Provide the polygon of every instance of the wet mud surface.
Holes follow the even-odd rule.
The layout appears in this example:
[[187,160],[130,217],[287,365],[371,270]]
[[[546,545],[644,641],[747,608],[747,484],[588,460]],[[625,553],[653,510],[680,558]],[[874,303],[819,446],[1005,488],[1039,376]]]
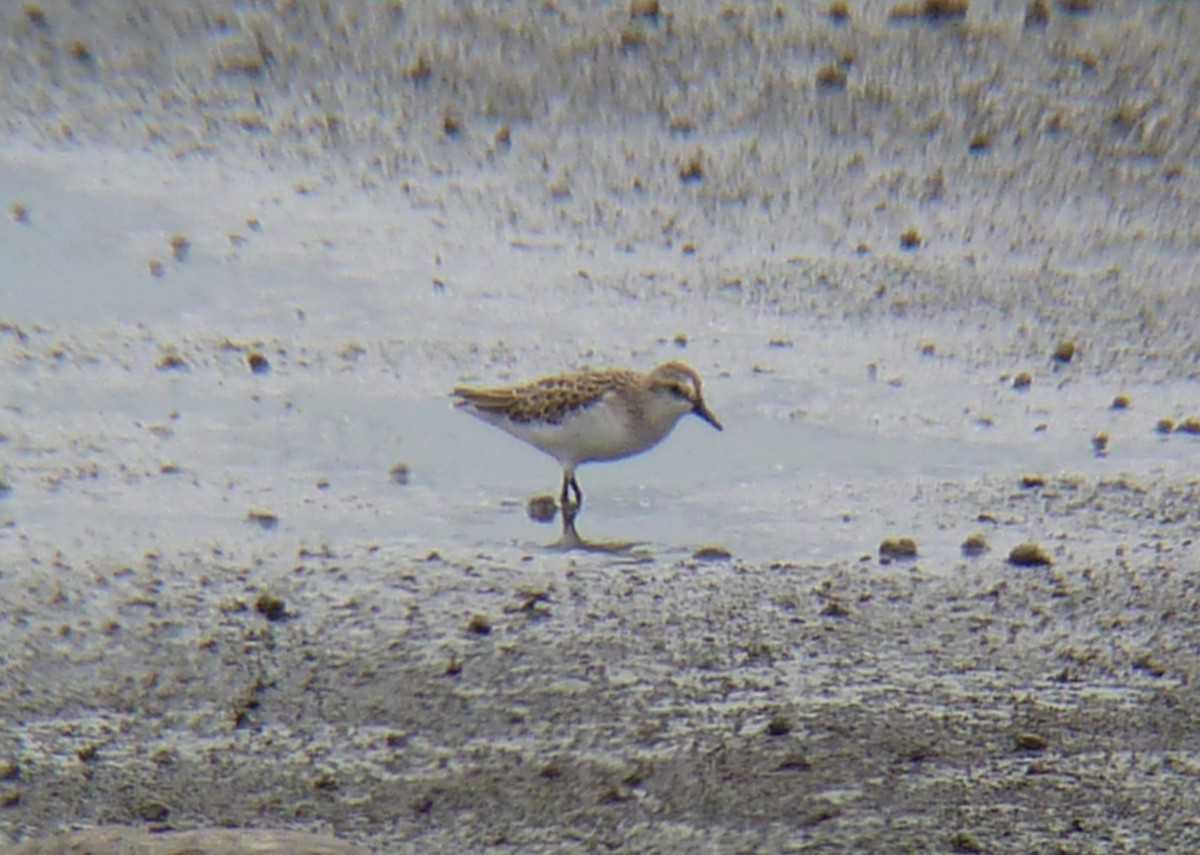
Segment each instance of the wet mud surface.
[[[1191,852],[1200,850],[1200,709],[1195,684],[1200,638],[1200,363],[1194,50],[1200,19],[1187,4],[1096,3],[1090,12],[974,2],[964,20],[897,16],[886,3],[849,4],[849,21],[820,6],[620,4],[145,4],[109,0],[0,8],[3,91],[0,248],[0,850],[6,853],[479,852]],[[725,433],[687,422],[649,456],[579,471],[587,500],[575,549],[526,514],[529,497],[558,489],[554,461],[451,409],[452,385],[503,383],[588,364],[648,367],[671,357],[695,366]]]

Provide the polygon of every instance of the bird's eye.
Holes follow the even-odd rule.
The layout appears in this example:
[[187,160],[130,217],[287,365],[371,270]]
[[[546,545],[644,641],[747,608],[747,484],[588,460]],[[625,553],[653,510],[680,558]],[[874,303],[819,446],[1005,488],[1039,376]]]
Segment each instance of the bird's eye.
[[687,392],[682,385],[672,384],[668,387],[672,395],[682,400],[690,400]]

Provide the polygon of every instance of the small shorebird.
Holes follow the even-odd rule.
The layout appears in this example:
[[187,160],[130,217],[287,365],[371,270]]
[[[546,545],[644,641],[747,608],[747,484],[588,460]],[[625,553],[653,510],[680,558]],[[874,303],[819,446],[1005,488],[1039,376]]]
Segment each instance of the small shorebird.
[[703,401],[700,377],[690,366],[672,360],[644,373],[628,369],[599,369],[546,377],[516,386],[493,388],[455,388],[456,406],[552,456],[563,466],[563,478],[560,501],[566,515],[572,490],[575,512],[582,504],[582,492],[575,476],[576,467],[583,463],[623,459],[653,448],[670,433],[680,418],[689,413],[697,415],[719,431],[724,428]]

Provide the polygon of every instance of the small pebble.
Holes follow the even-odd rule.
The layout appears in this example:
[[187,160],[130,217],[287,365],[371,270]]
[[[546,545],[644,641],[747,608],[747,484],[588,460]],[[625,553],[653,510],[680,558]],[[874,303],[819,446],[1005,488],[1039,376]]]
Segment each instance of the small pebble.
[[389,469],[389,476],[392,482],[398,485],[408,485],[410,477],[410,470],[408,464],[404,462],[398,462]]
[[153,823],[160,823],[167,819],[170,813],[170,808],[161,802],[154,800],[150,800],[137,805],[134,809],[135,814],[143,821]]
[[1064,340],[1058,344],[1052,355],[1053,360],[1063,364],[1071,362],[1077,350],[1076,345],[1072,340]]
[[183,358],[176,352],[172,350],[168,350],[159,359],[155,365],[156,369],[162,371],[187,369],[187,365]]
[[988,542],[985,536],[979,533],[975,533],[968,536],[963,542],[961,546],[961,550],[964,555],[974,557],[982,554],[990,549]]
[[953,852],[960,853],[983,853],[985,850],[983,846],[973,835],[966,831],[958,831],[953,834],[950,839],[950,845]]
[[286,616],[286,605],[283,599],[265,592],[259,594],[255,602],[254,610],[272,622],[283,620]]
[[879,554],[881,558],[897,559],[914,558],[918,555],[918,548],[914,538],[907,536],[895,538],[887,538],[882,541],[879,548]]
[[247,512],[246,521],[256,524],[265,530],[271,530],[277,527],[279,520],[278,516],[272,512],[263,509],[253,508]]
[[1015,734],[1014,741],[1019,749],[1027,751],[1041,751],[1046,749],[1050,742],[1044,737],[1034,733],[1026,732],[1020,732]]
[[173,257],[181,263],[186,261],[191,247],[190,241],[183,234],[174,234],[169,238],[169,243]]
[[775,715],[768,723],[766,730],[767,734],[775,737],[784,736],[790,733],[793,728],[792,722],[785,715]]
[[555,498],[548,494],[541,494],[530,497],[527,503],[527,514],[529,518],[537,522],[547,523],[553,521],[557,513],[558,507]]
[[1052,560],[1041,548],[1037,543],[1025,542],[1014,547],[1009,554],[1008,562],[1016,566],[1027,567],[1052,565]]
[[852,614],[850,608],[839,600],[831,599],[821,608],[820,615],[824,617],[832,617],[839,618],[848,617]]
[[270,371],[270,364],[268,359],[260,352],[254,351],[247,356],[247,362],[252,372],[256,374],[264,374]]

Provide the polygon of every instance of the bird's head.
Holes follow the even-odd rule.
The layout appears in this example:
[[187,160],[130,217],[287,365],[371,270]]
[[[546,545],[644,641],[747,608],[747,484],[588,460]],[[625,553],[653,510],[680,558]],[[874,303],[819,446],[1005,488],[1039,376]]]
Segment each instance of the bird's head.
[[661,364],[651,371],[649,377],[652,396],[666,408],[674,412],[677,418],[688,413],[692,413],[703,419],[720,432],[724,427],[708,408],[703,399],[700,378],[693,368],[676,360]]

